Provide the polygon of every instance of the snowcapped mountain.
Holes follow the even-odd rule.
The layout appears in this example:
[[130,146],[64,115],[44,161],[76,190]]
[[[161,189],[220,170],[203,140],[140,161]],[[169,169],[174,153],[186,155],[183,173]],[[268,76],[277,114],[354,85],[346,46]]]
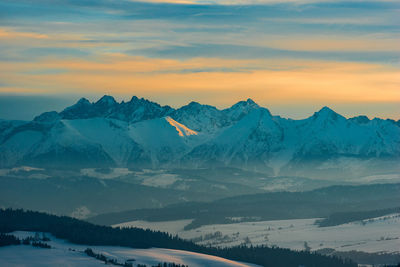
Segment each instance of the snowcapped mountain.
[[105,96],[93,103],[83,98],[73,105],[60,112],[45,112],[29,122],[0,120],[0,167],[9,167],[23,165],[59,168],[113,166],[141,168],[186,168],[233,167],[263,172],[272,175],[297,175],[313,177],[344,175],[351,176],[363,175],[367,173],[388,173],[399,172],[400,146],[400,129],[398,121],[377,119],[370,120],[364,116],[347,119],[326,106],[307,119],[301,120],[287,119],[272,115],[267,109],[259,106],[253,100],[241,101],[229,108],[221,110],[214,107],[193,102],[178,109],[134,97],[128,102],[118,103],[112,96]]

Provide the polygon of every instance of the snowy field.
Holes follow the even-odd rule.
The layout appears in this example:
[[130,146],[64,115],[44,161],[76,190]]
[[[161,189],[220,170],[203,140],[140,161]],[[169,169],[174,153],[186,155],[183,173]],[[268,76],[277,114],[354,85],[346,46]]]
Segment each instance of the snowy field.
[[[135,249],[123,247],[101,246],[76,245],[54,237],[48,234],[47,236],[52,240],[47,243],[52,247],[51,249],[37,248],[25,245],[0,247],[0,266],[27,266],[31,267],[52,266],[66,266],[73,267],[78,266],[93,267],[104,266],[104,262],[88,256],[83,252],[86,248],[91,248],[95,254],[102,254],[108,258],[116,259],[119,262],[123,263],[128,260],[132,260],[133,265],[144,264],[148,266],[155,265],[161,262],[173,262],[179,264],[184,264],[193,267],[200,267],[204,266],[217,267],[257,267],[257,265],[237,262],[213,256],[185,251],[178,250],[154,248],[148,249]],[[35,233],[19,231],[12,233],[20,238],[24,238],[28,236],[34,236]]]
[[265,244],[271,246],[275,245],[281,247],[299,250],[303,250],[307,247],[314,251],[325,248],[332,248],[338,251],[351,251],[353,250],[367,252],[396,252],[400,253],[400,214],[393,214],[377,218],[330,227],[319,227],[314,224],[317,219],[307,219],[253,222],[243,222],[232,224],[207,225],[193,230],[187,231],[183,230],[184,226],[190,223],[190,220],[184,220],[172,222],[152,222],[136,221],[115,225],[118,226],[132,226],[157,230],[167,231],[173,234],[177,234],[182,238],[192,240],[200,244],[218,246],[232,246],[245,243],[249,244],[258,245]]

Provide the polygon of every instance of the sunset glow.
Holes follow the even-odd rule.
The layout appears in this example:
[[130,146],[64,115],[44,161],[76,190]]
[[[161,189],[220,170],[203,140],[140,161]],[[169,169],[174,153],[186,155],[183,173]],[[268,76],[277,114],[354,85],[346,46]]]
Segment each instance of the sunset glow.
[[[146,2],[121,1],[112,5],[104,0],[94,4],[80,4],[63,0],[58,5],[40,1],[33,6],[30,2],[23,1],[19,3],[0,1],[2,16],[0,23],[1,56],[0,61],[0,95],[62,96],[66,94],[79,96],[83,91],[86,96],[97,97],[104,94],[114,95],[127,100],[133,95],[150,98],[174,106],[181,106],[193,100],[210,103],[222,108],[242,99],[250,98],[267,107],[291,105],[291,111],[286,115],[296,117],[296,108],[301,109],[311,103],[318,106],[331,105],[340,112],[342,107],[352,103],[362,107],[360,111],[371,117],[390,117],[396,119],[400,118],[400,83],[398,18],[396,11],[400,6],[396,1],[374,2],[363,5],[357,2],[299,1],[153,1]],[[359,114],[355,111],[342,109],[349,116]],[[385,105],[391,109],[378,108]]]

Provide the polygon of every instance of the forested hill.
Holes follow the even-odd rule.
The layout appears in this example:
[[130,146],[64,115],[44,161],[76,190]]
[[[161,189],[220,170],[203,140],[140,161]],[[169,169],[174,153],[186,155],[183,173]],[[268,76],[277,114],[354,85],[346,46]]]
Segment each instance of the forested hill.
[[297,267],[300,265],[311,267],[323,266],[328,267],[357,267],[356,263],[348,261],[344,261],[338,258],[324,256],[304,251],[299,252],[281,248],[257,247],[246,247],[242,246],[238,247],[221,249],[217,248],[203,247],[170,235],[166,233],[140,229],[136,228],[126,228],[122,229],[96,225],[86,222],[68,217],[61,217],[38,212],[6,209],[7,210],[0,210],[0,232],[25,231],[32,231],[47,232],[52,234],[58,238],[65,239],[73,243],[91,245],[100,245],[123,246],[137,248],[143,248],[156,247],[185,250],[218,256],[229,259],[257,264],[264,266],[285,267]]
[[368,210],[377,210],[393,208],[397,207],[400,200],[400,184],[371,184],[373,185],[350,186],[335,186],[303,192],[277,192],[247,195],[226,198],[214,201],[210,203],[195,203],[191,202],[171,205],[163,208],[153,209],[141,209],[115,213],[105,214],[87,219],[93,223],[108,225],[137,220],[156,221],[163,221],[187,219],[194,219],[194,221],[185,228],[188,229],[193,229],[204,225],[226,223],[232,223],[231,218],[239,217],[244,218],[248,221],[255,220],[275,220],[292,219],[315,218],[325,218],[334,213],[343,212],[352,212]]

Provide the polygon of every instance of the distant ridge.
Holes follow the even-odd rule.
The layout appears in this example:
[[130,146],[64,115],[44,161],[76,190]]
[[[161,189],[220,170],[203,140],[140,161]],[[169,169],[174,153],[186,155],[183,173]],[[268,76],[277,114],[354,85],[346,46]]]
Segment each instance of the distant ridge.
[[348,119],[337,113],[328,107],[323,107],[308,118],[301,120],[294,120],[272,115],[269,110],[256,104],[253,100],[240,101],[232,106],[221,110],[215,107],[194,102],[176,109],[134,96],[127,102],[118,102],[111,96],[106,95],[92,103],[84,98],[59,113],[54,111],[43,113],[30,122],[0,121],[0,167],[4,168],[23,165],[51,168],[78,168],[106,166],[144,168],[210,168],[232,166],[239,168],[258,171],[271,175],[296,175],[312,177],[356,176],[398,172],[400,168],[396,163],[400,157],[400,121],[377,119],[368,119],[365,115]]
[[[173,108],[167,105],[163,106],[155,102],[134,96],[127,102],[123,101],[117,102],[113,96],[105,95],[94,102],[90,102],[87,98],[80,98],[75,104],[65,108],[64,110],[60,112],[52,111],[43,113],[35,117],[33,121],[40,121],[50,114],[57,114],[59,119],[81,119],[99,117],[105,117],[114,118],[126,121],[132,122],[166,116],[175,113],[183,113],[188,110],[213,110],[218,112],[230,113],[233,117],[235,112],[240,113],[236,115],[239,117],[244,113],[248,113],[251,109],[264,108],[260,106],[250,98],[240,101],[225,109],[219,109],[211,105],[203,104],[193,101],[188,104],[176,109]],[[335,114],[341,116],[330,108],[324,105],[319,111],[315,112],[313,116],[320,114]],[[359,115],[349,119],[364,121],[371,121],[368,117],[363,115]],[[385,119],[399,125],[400,125],[400,120],[396,121],[391,119]]]

